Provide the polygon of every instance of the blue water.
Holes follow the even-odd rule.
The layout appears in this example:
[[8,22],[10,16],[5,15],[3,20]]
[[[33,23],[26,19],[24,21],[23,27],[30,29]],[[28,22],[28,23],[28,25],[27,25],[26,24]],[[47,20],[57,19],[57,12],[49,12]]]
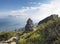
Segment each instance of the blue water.
[[8,17],[6,18],[0,18],[0,31],[9,30],[18,29],[24,27],[26,23],[26,21],[27,20],[18,18],[12,17]]

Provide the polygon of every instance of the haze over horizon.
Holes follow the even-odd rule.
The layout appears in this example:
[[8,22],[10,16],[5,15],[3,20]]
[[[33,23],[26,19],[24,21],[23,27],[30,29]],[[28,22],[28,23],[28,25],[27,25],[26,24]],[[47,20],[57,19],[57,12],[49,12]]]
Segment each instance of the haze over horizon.
[[[4,28],[5,30],[6,28],[8,29],[11,28],[12,29],[12,28],[15,29],[16,28],[24,27],[26,23],[26,21],[28,18],[31,18],[34,21],[34,23],[36,23],[48,16],[50,16],[51,14],[58,14],[60,16],[60,0],[0,0],[0,28],[2,28],[2,29]],[[5,25],[7,26],[5,27]],[[8,26],[8,28],[7,27]],[[17,23],[17,24],[16,23]],[[14,28],[13,27],[14,27]]]

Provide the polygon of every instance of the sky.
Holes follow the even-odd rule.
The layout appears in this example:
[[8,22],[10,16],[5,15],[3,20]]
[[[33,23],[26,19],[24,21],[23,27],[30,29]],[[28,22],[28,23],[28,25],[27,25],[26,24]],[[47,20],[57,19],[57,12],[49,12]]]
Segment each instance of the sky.
[[39,21],[52,14],[58,14],[60,17],[60,0],[0,0],[0,18],[13,17],[17,18],[17,17],[21,19],[25,19],[23,20],[30,18],[37,22],[38,21]]
[[19,9],[23,7],[28,7],[35,6],[39,3],[46,3],[46,1],[48,2],[48,0],[5,0],[0,0],[0,9],[4,11],[5,10],[15,10]]

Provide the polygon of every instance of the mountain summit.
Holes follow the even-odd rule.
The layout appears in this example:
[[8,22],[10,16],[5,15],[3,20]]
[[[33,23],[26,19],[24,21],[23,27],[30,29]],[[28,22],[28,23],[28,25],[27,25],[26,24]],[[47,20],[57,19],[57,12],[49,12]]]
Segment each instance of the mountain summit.
[[53,14],[49,16],[44,19],[37,24],[39,25],[44,22],[46,22],[50,20],[54,20],[58,18],[58,15],[57,14]]

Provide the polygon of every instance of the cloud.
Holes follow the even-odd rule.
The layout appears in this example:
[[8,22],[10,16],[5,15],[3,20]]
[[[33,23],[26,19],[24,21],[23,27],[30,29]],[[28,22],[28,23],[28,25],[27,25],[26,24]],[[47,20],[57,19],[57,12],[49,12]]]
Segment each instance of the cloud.
[[35,4],[39,5],[42,3],[39,2],[30,2],[30,4],[37,5]]
[[[20,15],[21,18],[26,19],[30,17],[31,18],[35,21],[37,21],[35,22],[39,21],[52,14],[59,14],[60,17],[60,0],[53,0],[49,3],[48,3],[44,4],[46,3],[42,4],[38,3],[37,6],[33,7],[22,7],[22,9],[9,11],[7,12],[2,12],[4,13],[0,12],[0,14],[4,14],[3,15],[5,14],[15,16],[19,15],[18,16]],[[36,4],[35,2],[34,4]]]

